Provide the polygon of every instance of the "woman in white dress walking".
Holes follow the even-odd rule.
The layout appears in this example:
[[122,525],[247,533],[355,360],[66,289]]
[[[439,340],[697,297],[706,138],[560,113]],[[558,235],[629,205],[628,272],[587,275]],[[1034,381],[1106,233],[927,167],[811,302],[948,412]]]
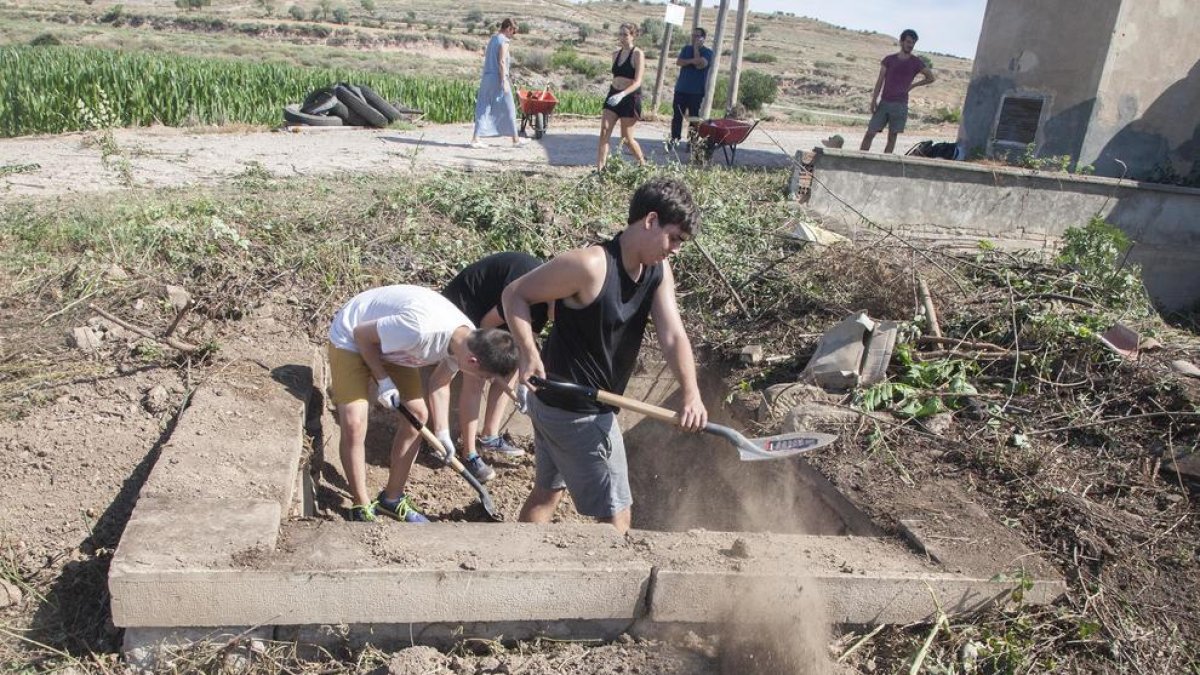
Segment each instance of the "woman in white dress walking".
[[506,17],[501,23],[498,32],[493,35],[486,48],[482,75],[476,103],[474,128],[470,146],[474,148],[488,147],[480,139],[481,137],[510,136],[514,147],[529,142],[519,137],[517,127],[516,112],[511,83],[511,53],[508,44],[519,28],[515,20]]

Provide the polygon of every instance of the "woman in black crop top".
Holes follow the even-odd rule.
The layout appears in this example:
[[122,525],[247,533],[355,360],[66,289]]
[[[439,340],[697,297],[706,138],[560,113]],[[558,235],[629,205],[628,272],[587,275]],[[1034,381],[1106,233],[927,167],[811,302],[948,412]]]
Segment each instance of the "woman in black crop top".
[[626,144],[639,164],[645,164],[643,153],[633,134],[633,127],[641,117],[641,86],[645,61],[643,51],[634,44],[639,32],[638,25],[624,22],[619,28],[619,49],[614,53],[611,70],[613,77],[602,112],[602,120],[597,157],[597,169],[603,171],[607,159],[612,132],[619,121],[622,141]]

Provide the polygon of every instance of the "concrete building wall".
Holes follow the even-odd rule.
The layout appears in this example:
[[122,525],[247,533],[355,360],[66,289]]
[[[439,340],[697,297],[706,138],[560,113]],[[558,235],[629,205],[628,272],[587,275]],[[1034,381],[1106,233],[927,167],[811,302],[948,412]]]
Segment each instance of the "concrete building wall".
[[1120,176],[1123,170],[1115,160],[1119,159],[1128,165],[1128,176],[1141,178],[1168,166],[1181,176],[1200,177],[1200,70],[1200,6],[1195,0],[1125,0],[1118,18],[1113,41],[1097,91],[1097,102],[1079,160],[1081,164],[1094,164],[1099,175]]
[[964,105],[959,141],[968,152],[992,150],[992,139],[1003,100],[1006,95],[1045,96],[1045,102],[1035,143],[1041,154],[1078,156],[1082,147],[1123,0],[990,0],[986,11],[971,82]]

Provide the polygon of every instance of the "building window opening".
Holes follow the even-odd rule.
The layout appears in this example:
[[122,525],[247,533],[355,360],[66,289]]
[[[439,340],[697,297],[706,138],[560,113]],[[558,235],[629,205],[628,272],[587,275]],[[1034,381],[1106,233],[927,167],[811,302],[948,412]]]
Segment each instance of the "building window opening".
[[1026,97],[1008,96],[1003,99],[996,128],[995,141],[1001,143],[1010,143],[1025,146],[1035,141],[1044,103],[1044,98],[1038,97]]

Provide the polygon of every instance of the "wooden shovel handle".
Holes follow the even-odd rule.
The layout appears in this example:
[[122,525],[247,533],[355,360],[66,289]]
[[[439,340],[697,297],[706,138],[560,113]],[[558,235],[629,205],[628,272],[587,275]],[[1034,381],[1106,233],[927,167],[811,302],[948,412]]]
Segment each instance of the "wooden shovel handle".
[[593,387],[568,382],[552,381],[537,377],[530,377],[529,382],[536,387],[578,396],[601,403],[642,414],[648,417],[678,425],[680,416],[674,411]]

